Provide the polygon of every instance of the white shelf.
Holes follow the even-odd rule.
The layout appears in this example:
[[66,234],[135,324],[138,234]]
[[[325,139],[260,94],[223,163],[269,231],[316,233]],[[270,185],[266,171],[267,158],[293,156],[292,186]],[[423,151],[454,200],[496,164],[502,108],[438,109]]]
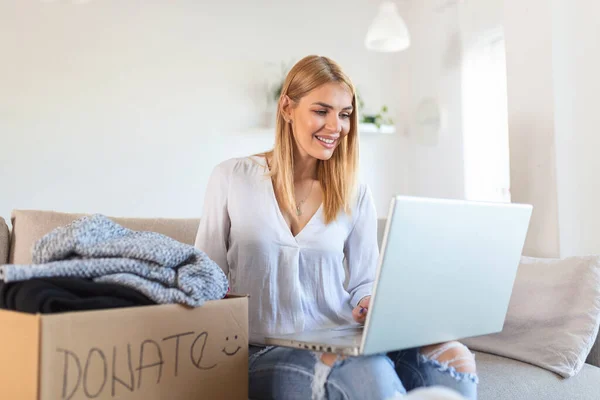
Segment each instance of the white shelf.
[[391,134],[395,134],[396,130],[394,125],[382,125],[378,128],[375,124],[371,123],[360,123],[358,128],[361,135],[362,134],[372,135],[375,134],[384,134],[386,135]]

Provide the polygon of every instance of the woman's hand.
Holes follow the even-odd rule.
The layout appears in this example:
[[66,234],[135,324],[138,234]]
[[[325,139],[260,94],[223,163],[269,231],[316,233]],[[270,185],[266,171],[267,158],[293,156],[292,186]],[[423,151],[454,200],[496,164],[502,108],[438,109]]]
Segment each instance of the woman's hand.
[[357,306],[353,309],[352,314],[355,321],[359,323],[364,323],[366,319],[367,314],[370,303],[371,296],[370,295],[362,298],[359,302]]

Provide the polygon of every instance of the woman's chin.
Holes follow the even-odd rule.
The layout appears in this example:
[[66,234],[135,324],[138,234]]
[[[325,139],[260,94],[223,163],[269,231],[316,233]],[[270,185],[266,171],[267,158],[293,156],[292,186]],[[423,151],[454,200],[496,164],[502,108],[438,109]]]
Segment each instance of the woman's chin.
[[322,161],[326,161],[330,159],[333,155],[335,149],[328,150],[320,149],[314,149],[309,153],[312,157]]

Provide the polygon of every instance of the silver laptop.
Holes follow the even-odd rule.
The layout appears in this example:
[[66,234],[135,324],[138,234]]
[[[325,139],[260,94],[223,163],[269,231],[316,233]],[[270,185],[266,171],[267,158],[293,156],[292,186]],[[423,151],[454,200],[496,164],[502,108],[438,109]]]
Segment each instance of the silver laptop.
[[369,311],[364,325],[354,325],[266,337],[266,344],[349,355],[366,355],[410,348],[498,332],[502,330],[532,211],[532,205],[398,196],[392,199],[381,247],[378,267]]

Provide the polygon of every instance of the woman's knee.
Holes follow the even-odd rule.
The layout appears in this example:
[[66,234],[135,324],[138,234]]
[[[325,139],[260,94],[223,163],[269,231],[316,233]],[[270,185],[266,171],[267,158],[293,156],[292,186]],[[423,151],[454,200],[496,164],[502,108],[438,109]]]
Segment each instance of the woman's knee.
[[331,367],[337,362],[345,359],[347,357],[345,356],[341,356],[337,354],[331,353],[322,353],[320,356],[320,361],[327,366]]
[[426,358],[432,360],[437,361],[441,364],[447,365],[454,368],[457,372],[466,373],[476,373],[476,365],[474,356],[466,346],[459,342],[454,341],[444,343],[421,347],[421,354]]
[[448,342],[446,343],[430,346],[426,346],[420,349],[419,364],[426,379],[427,386],[440,385],[455,390],[467,399],[477,399],[477,386],[479,381],[476,372],[474,356],[465,346],[458,342]]

